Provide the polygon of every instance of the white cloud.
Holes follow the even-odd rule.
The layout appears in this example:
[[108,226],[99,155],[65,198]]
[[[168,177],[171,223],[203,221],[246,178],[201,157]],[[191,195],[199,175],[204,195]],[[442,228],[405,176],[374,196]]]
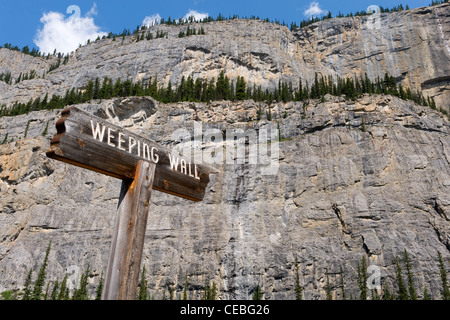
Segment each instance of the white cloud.
[[319,16],[328,13],[328,11],[324,10],[319,7],[319,3],[315,1],[311,2],[313,3],[310,3],[309,7],[306,11],[305,9],[304,15],[310,18],[314,16]]
[[206,18],[208,18],[209,14],[207,13],[200,13],[194,10],[190,10],[183,18],[183,19],[188,20],[192,15],[196,21],[200,21]]
[[53,53],[55,49],[59,52],[66,54],[76,50],[80,44],[85,44],[89,39],[94,40],[97,38],[108,34],[100,31],[100,27],[96,26],[94,22],[93,16],[97,14],[96,4],[94,2],[94,5],[84,18],[78,14],[74,14],[67,18],[62,13],[56,12],[52,12],[44,13],[40,20],[44,25],[42,29],[38,29],[34,39],[34,42],[42,53]]
[[149,27],[155,25],[155,24],[159,24],[161,20],[161,17],[158,13],[151,16],[148,16],[144,18],[142,25],[145,26]]
[[[196,21],[198,21],[203,20],[203,19],[208,17],[210,15],[207,13],[201,13],[197,11],[193,10],[189,10],[189,11],[184,17],[179,20],[182,20],[187,21],[192,15]],[[145,26],[149,27],[160,23],[161,19],[161,17],[158,13],[150,16],[145,17],[142,23],[143,26]]]

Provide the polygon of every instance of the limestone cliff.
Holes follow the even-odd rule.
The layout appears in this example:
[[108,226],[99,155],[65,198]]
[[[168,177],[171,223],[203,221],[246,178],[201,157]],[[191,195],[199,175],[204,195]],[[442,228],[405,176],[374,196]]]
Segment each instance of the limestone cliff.
[[[215,281],[221,299],[250,299],[257,285],[261,286],[265,299],[294,299],[296,256],[305,299],[325,299],[326,271],[333,285],[333,297],[340,298],[340,270],[342,266],[347,292],[358,298],[357,266],[363,256],[380,269],[381,283],[395,289],[395,258],[407,250],[412,260],[419,297],[426,286],[434,298],[441,298],[437,252],[441,252],[448,266],[450,259],[450,123],[440,113],[391,96],[366,95],[356,101],[328,96],[322,101],[279,103],[269,105],[252,101],[162,104],[148,97],[132,97],[92,102],[78,107],[172,148],[179,145],[172,135],[177,128],[194,132],[194,124],[201,124],[203,130],[252,129],[277,128],[280,149],[278,174],[263,176],[260,165],[240,164],[217,164],[220,174],[213,176],[203,202],[195,203],[157,192],[153,193],[143,257],[151,293],[158,299],[171,288],[182,293],[186,276],[189,280],[189,297],[198,299],[206,281]],[[0,48],[0,73],[11,72],[13,79],[34,69],[39,77],[10,85],[0,81],[0,106],[54,94],[64,95],[67,89],[84,87],[91,79],[107,77],[138,81],[158,77],[160,83],[177,83],[184,77],[216,78],[223,69],[232,80],[242,75],[249,83],[272,89],[281,80],[297,84],[300,78],[312,82],[315,73],[344,77],[367,74],[373,79],[387,72],[408,87],[434,97],[439,107],[450,109],[450,4],[380,15],[378,23],[369,17],[354,17],[326,20],[292,32],[288,28],[258,20],[234,20],[192,25],[204,29],[206,34],[179,38],[177,34],[187,26],[158,25],[149,29],[154,34],[163,31],[167,37],[136,42],[136,36],[100,40],[79,48],[60,68],[47,72],[57,60],[32,57]],[[101,273],[105,272],[121,181],[49,159],[45,156],[61,110],[54,110],[0,118],[0,292],[22,287],[30,268],[39,269],[49,241],[52,245],[48,270],[49,281],[61,280],[69,272],[71,284],[78,271],[90,266],[92,283],[98,283]]]
[[[323,299],[326,269],[331,277],[334,298],[341,298],[338,287],[340,267],[344,270],[347,291],[357,298],[356,269],[363,256],[381,269],[381,282],[395,288],[394,258],[407,249],[413,262],[416,286],[421,294],[425,285],[435,298],[440,298],[437,251],[448,261],[450,257],[450,142],[449,135],[450,123],[433,110],[389,96],[367,96],[355,102],[330,97],[326,102],[313,101],[308,105],[289,103],[272,106],[273,123],[279,123],[281,137],[279,170],[276,175],[263,176],[258,165],[216,165],[221,173],[213,177],[204,201],[195,203],[157,192],[153,193],[144,251],[144,263],[148,272],[150,292],[158,299],[172,287],[181,295],[186,275],[189,279],[189,296],[198,298],[206,280],[216,281],[220,299],[249,299],[257,284],[261,285],[265,299],[294,299],[295,261],[297,255],[305,299]],[[0,291],[22,286],[30,266],[38,269],[50,239],[52,243],[48,278],[54,281],[63,274],[90,265],[92,282],[98,283],[101,272],[105,272],[121,181],[45,158],[45,153],[55,129],[50,126],[46,137],[42,137],[46,122],[55,123],[59,113],[46,111],[0,120],[0,138],[8,132],[13,142],[0,146],[0,280]],[[85,104],[82,108],[163,144],[173,145],[172,133],[179,127],[193,132],[194,121],[201,122],[204,129],[250,128],[261,129],[271,122],[264,118],[269,106],[262,104],[262,119],[257,120],[260,106],[252,101],[234,102],[161,104],[149,98],[129,98],[104,101],[100,104]],[[27,138],[23,139],[28,122]]]
[[[80,48],[70,57],[68,63],[45,75],[45,79],[38,79],[22,82],[5,89],[0,87],[0,103],[9,105],[16,101],[25,102],[47,93],[63,95],[67,89],[85,87],[89,80],[106,77],[125,80],[142,81],[157,76],[161,83],[167,84],[169,80],[174,84],[179,83],[183,76],[188,77],[210,79],[218,76],[223,69],[231,80],[243,75],[250,85],[261,85],[263,89],[277,86],[279,80],[291,81],[295,87],[301,78],[312,83],[315,73],[344,77],[368,74],[369,78],[383,77],[387,71],[406,87],[423,91],[424,95],[435,97],[437,105],[450,111],[450,88],[450,3],[441,5],[393,13],[383,13],[375,21],[372,16],[339,18],[322,21],[292,32],[288,28],[259,20],[234,20],[190,25],[195,29],[203,27],[206,34],[179,38],[178,33],[186,30],[187,26],[158,25],[145,31],[155,35],[159,32],[164,33],[166,37],[150,40],[136,41],[135,35],[122,38],[98,40]],[[40,58],[20,57],[20,53],[9,53],[4,48],[0,53],[0,72],[10,71],[15,77],[34,68],[42,76],[55,61],[54,57],[49,61]]]

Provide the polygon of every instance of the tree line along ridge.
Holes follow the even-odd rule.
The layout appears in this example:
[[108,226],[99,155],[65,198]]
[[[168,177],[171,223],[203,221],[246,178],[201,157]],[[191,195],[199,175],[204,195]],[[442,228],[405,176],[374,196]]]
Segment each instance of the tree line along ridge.
[[[123,81],[119,78],[115,80],[107,77],[101,79],[90,80],[83,89],[67,89],[63,97],[55,94],[50,97],[46,94],[43,98],[30,99],[27,103],[15,103],[9,107],[5,105],[0,106],[0,116],[15,116],[28,113],[32,111],[61,109],[68,105],[86,103],[95,100],[135,96],[149,96],[162,103],[174,103],[187,101],[192,102],[207,102],[224,100],[239,101],[252,99],[256,102],[265,102],[270,106],[273,102],[307,101],[317,98],[324,103],[326,95],[337,96],[342,96],[350,100],[356,100],[364,94],[378,94],[393,95],[405,100],[411,100],[420,105],[428,106],[437,111],[436,103],[432,97],[425,98],[421,92],[412,92],[409,88],[405,88],[400,84],[396,84],[394,77],[386,73],[384,78],[377,77],[375,81],[368,78],[367,74],[360,77],[334,78],[330,75],[326,76],[315,74],[314,80],[311,84],[300,79],[295,89],[292,83],[279,80],[278,85],[271,90],[267,89],[263,90],[261,86],[249,85],[243,77],[239,76],[233,80],[229,79],[222,70],[218,77],[210,80],[183,76],[178,84],[174,85],[169,81],[167,85],[160,85],[156,76],[145,81],[134,82],[130,80]],[[448,116],[446,110],[440,108],[440,111]]]
[[[105,99],[117,97],[139,96],[143,95],[150,96],[161,102],[167,103],[185,101],[205,102],[220,100],[237,100],[252,99],[256,101],[267,101],[269,105],[273,102],[302,101],[309,99],[324,99],[325,93],[336,96],[344,95],[349,99],[354,99],[364,93],[391,94],[406,100],[412,100],[418,104],[428,106],[449,116],[445,109],[437,108],[433,98],[425,98],[422,93],[413,92],[408,88],[404,88],[401,84],[397,86],[393,77],[387,74],[384,79],[368,80],[367,75],[359,80],[355,77],[343,79],[339,77],[335,80],[330,76],[317,78],[317,74],[314,82],[310,86],[306,83],[299,82],[299,86],[295,91],[290,83],[280,82],[278,88],[263,90],[259,87],[249,87],[245,82],[244,78],[240,77],[231,81],[221,74],[214,84],[215,79],[207,80],[187,78],[175,87],[169,82],[168,87],[159,87],[156,79],[156,87],[151,80],[146,83],[133,83],[129,80],[123,82],[118,78],[114,84],[111,79],[105,78],[102,85],[98,86],[98,79],[89,82],[86,88],[68,90],[63,97],[54,95],[50,98],[47,94],[44,98],[37,98],[26,103],[15,103],[11,106],[0,105],[0,116],[13,116],[37,110],[60,109],[67,105],[82,103],[97,99]],[[125,28],[122,33],[116,34],[111,32],[102,39],[111,38],[115,41],[117,37],[122,37],[122,41],[128,36],[134,36],[136,41],[149,40],[169,37],[166,32],[157,29],[156,38],[147,25],[138,26],[133,32]],[[195,22],[203,23],[226,20],[241,19],[236,15],[226,18],[220,13],[217,18],[208,17],[198,21],[193,17],[186,19],[161,19],[159,25],[183,25]],[[17,79],[13,79],[10,72],[0,74],[0,80],[10,85],[35,78],[45,78],[46,72],[40,76],[34,69],[27,73],[21,73]],[[26,45],[22,50],[9,43],[4,43],[4,48],[37,57],[49,59],[51,54],[44,55],[35,48],[31,49]],[[54,50],[53,55],[56,59],[47,71],[49,73],[68,63],[71,55],[58,53]],[[179,38],[206,34],[203,27],[196,29],[188,25],[186,31],[182,30],[178,33]],[[299,28],[295,23],[291,23],[291,30],[304,27],[318,21],[332,18],[331,13],[321,18],[312,18],[301,22]],[[396,12],[405,10],[409,10],[409,6],[398,5],[390,9],[379,7],[382,13]],[[354,14],[350,13],[347,17],[369,15],[365,10]],[[433,0],[430,7],[448,2],[448,0]],[[264,21],[286,26],[284,22],[270,21],[266,17]],[[243,19],[261,20],[258,16]],[[345,17],[340,12],[335,18]],[[101,40],[99,36],[95,41]],[[92,41],[88,39],[87,44]]]

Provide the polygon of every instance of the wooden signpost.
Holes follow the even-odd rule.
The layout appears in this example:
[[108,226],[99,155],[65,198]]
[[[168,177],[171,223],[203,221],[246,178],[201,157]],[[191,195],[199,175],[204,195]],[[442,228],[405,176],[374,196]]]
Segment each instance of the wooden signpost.
[[116,221],[103,291],[102,300],[134,300],[136,296],[146,227],[152,189],[194,201],[203,201],[206,188],[210,180],[209,175],[218,171],[207,165],[195,164],[191,161],[175,157],[165,147],[146,139],[75,107],[70,107],[62,111],[62,118],[56,122],[57,135],[51,140],[50,148],[47,152],[48,157],[123,180],[122,184]]

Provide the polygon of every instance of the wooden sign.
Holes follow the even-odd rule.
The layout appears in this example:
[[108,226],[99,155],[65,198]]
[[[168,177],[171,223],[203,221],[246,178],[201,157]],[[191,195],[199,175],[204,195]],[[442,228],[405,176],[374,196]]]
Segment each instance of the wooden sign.
[[206,188],[210,180],[209,175],[218,171],[206,165],[195,164],[191,161],[175,157],[164,147],[150,140],[146,139],[75,107],[69,107],[62,112],[62,118],[56,122],[57,134],[52,140],[50,148],[47,152],[48,157],[123,180],[110,252],[102,296],[102,300],[136,300],[137,289],[152,188],[153,189],[194,201],[203,201]]
[[138,161],[143,160],[155,163],[156,166],[153,189],[194,201],[202,201],[204,197],[206,188],[210,180],[209,175],[218,171],[208,165],[195,164],[188,160],[178,158],[174,156],[163,146],[135,134],[79,109],[75,107],[69,107],[62,112],[62,117],[56,124],[57,134],[51,141],[51,146],[47,153],[47,157],[91,170],[123,180],[134,178]]

